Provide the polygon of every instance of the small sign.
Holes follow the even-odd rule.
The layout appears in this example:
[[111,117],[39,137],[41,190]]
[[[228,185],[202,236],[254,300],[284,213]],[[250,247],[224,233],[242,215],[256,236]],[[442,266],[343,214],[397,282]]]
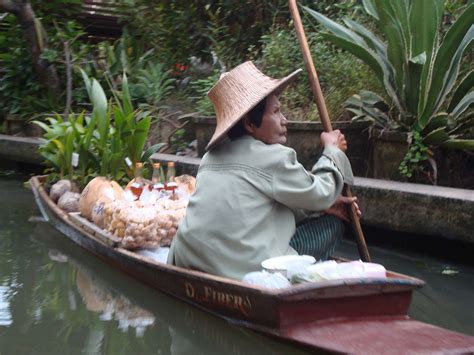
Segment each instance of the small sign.
[[132,166],[132,162],[128,156],[127,158],[126,156],[125,161],[128,167],[131,167]]
[[79,154],[75,152],[72,153],[71,162],[73,167],[77,167],[78,166],[79,158]]

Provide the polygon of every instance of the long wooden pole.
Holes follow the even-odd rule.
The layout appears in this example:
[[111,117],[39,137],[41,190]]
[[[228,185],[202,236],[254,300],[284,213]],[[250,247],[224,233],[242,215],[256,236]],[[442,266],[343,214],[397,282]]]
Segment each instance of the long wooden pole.
[[[311,54],[306,37],[297,5],[295,0],[289,0],[289,6],[297,34],[304,61],[309,76],[311,89],[315,98],[319,114],[325,131],[328,132],[332,131],[332,125],[328,113],[325,102]],[[348,210],[351,220],[360,256],[363,261],[370,262],[371,260],[360,223],[359,217],[357,215],[355,207],[352,204],[348,206]],[[352,197],[352,191],[349,185],[344,185],[344,194],[348,197]]]

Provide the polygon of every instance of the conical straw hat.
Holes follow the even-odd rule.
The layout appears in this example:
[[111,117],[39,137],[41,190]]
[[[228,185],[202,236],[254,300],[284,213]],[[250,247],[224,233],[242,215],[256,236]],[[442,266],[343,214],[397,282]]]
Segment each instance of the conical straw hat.
[[228,72],[222,75],[218,82],[212,87],[208,94],[216,113],[216,129],[205,150],[210,150],[224,138],[226,134],[239,120],[262,100],[267,96],[274,92],[280,93],[302,70],[298,69],[289,75],[281,79],[275,79],[267,76],[257,69],[251,61],[247,61]]

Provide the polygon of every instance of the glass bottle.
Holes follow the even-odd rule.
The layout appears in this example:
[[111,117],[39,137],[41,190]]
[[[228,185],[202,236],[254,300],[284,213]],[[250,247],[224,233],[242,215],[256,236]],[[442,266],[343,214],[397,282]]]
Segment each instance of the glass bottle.
[[175,163],[173,162],[168,162],[167,165],[166,183],[165,188],[166,190],[174,192],[177,187],[177,185],[175,181],[174,182],[175,176]]
[[162,173],[161,168],[161,164],[159,163],[154,163],[152,164],[153,168],[152,179],[151,178],[150,190],[160,191],[164,189],[164,186],[161,180],[161,175]]
[[139,162],[135,164],[134,177],[134,178],[130,186],[130,189],[134,195],[137,201],[140,197],[145,186],[145,180],[143,177],[143,163]]

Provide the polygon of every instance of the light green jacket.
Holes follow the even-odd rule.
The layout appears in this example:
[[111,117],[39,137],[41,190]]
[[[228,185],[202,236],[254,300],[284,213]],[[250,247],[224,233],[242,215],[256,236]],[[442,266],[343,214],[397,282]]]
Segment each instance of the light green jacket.
[[179,227],[171,246],[168,263],[240,280],[248,272],[261,270],[260,263],[267,258],[297,253],[288,245],[295,232],[295,214],[297,210],[321,211],[331,206],[340,194],[344,183],[352,184],[353,176],[349,161],[344,153],[334,146],[326,147],[322,156],[314,166],[312,172],[308,172],[297,160],[295,150],[278,144],[268,145],[247,135],[233,141],[227,141],[204,155],[197,176],[196,189],[190,200],[185,217]]

